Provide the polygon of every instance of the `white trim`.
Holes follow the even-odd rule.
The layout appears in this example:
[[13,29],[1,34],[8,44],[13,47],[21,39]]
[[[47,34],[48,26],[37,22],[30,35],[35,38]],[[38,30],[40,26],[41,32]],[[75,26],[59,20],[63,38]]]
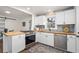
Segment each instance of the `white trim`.
[[8,6],[15,9],[16,9],[20,11],[22,11],[28,14],[32,15],[32,13],[26,10],[24,10],[15,6]]

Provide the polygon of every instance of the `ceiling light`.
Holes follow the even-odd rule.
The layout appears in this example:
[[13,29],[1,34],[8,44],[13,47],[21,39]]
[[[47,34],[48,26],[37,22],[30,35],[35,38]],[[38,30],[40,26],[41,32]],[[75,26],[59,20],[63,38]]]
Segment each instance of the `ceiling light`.
[[55,15],[54,10],[53,12],[50,8],[47,13],[48,17],[49,16]]
[[30,10],[30,8],[27,8],[27,10]]
[[48,9],[48,12],[51,12],[51,9]]
[[10,14],[12,12],[8,11],[5,11],[5,13]]

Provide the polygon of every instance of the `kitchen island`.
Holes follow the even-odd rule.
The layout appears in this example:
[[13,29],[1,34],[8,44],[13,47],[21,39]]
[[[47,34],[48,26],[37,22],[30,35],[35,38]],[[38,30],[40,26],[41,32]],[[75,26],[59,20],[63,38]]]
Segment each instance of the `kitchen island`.
[[3,52],[6,53],[16,53],[21,51],[25,49],[25,34],[21,32],[6,32],[8,33],[3,33]]

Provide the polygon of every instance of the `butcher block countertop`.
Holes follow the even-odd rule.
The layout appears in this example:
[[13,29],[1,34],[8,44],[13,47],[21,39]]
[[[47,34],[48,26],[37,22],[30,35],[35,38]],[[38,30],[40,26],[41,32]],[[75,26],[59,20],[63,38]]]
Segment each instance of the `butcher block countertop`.
[[6,33],[2,33],[7,36],[12,36],[19,35],[26,34],[22,32],[8,32]]
[[56,32],[53,34],[59,34],[70,35],[75,35],[75,33],[70,33],[60,32]]
[[58,35],[56,34],[67,35],[77,35],[75,33],[71,32],[65,33],[67,32],[56,32],[44,31],[34,31],[37,32],[41,32],[50,33],[54,34]]

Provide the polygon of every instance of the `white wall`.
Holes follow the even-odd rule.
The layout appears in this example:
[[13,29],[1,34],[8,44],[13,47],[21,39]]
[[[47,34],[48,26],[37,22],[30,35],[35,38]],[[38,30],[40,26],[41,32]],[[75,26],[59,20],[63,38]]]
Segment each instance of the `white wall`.
[[37,16],[33,15],[32,16],[32,23],[31,30],[34,30],[35,24],[35,17]]
[[5,22],[5,28],[7,28],[9,30],[14,30],[14,22],[16,21],[7,19]]
[[[29,29],[30,25],[29,21],[32,20],[32,17],[29,17],[23,20],[18,20],[18,26],[20,31],[27,31],[31,29]],[[25,27],[22,26],[22,22],[26,22],[26,23]]]
[[[5,28],[9,29],[8,30],[21,31],[27,31],[31,29],[29,29],[30,25],[29,22],[31,19],[32,18],[27,18],[23,20],[14,20],[6,19],[5,24]],[[22,26],[22,22],[26,22],[26,26],[24,27]]]
[[[5,22],[5,28],[8,28],[9,30],[20,31],[19,23],[18,20],[16,20],[6,19]],[[6,16],[0,15],[1,17],[5,17]]]
[[[5,28],[9,29],[8,30],[21,31],[25,31],[30,30],[29,27],[30,26],[29,21],[32,20],[32,16],[28,16],[30,17],[26,17],[26,19],[19,20],[19,19],[16,20],[6,19],[5,24]],[[24,27],[22,26],[22,22],[26,22],[26,26]],[[0,16],[2,16],[1,14]]]
[[[33,19],[30,17],[27,18],[22,20],[14,20],[6,19],[5,24],[5,28],[9,29],[8,30],[21,31],[27,31],[31,29],[29,29],[30,25],[29,21]],[[22,26],[22,22],[26,22],[26,26],[24,27]]]
[[17,31],[18,27],[17,22],[17,20],[6,19],[5,22],[5,28],[9,29],[7,30],[12,30]]

